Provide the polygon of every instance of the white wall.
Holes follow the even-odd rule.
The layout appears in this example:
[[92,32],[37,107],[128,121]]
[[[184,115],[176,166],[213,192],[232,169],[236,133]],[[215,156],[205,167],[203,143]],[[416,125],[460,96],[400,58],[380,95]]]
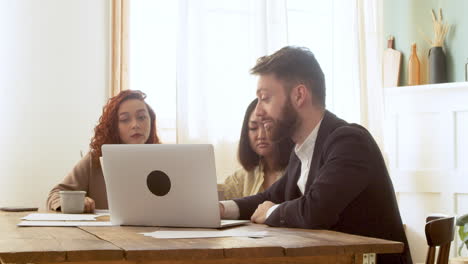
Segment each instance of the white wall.
[[19,205],[37,206],[44,208],[47,195],[52,186],[60,181],[80,158],[80,150],[87,151],[91,136],[107,96],[109,70],[110,0],[0,0],[0,206]]

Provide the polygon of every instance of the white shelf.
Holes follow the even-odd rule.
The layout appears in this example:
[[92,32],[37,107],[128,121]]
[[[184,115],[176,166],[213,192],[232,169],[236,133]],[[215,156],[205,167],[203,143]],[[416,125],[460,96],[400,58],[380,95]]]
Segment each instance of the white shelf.
[[460,89],[465,90],[463,89],[468,89],[468,82],[454,82],[450,83],[430,84],[423,85],[411,86],[406,86],[390,87],[384,88],[384,92],[385,96],[389,96],[405,94],[412,93],[410,94],[417,93],[434,92],[438,90],[445,92],[447,92],[447,89],[452,89],[456,90]]
[[426,85],[410,86],[394,87],[384,88],[385,114],[392,114],[405,113],[412,112],[425,113],[434,112],[436,108],[439,111],[466,111],[468,103],[468,82],[455,82],[453,83],[430,84]]

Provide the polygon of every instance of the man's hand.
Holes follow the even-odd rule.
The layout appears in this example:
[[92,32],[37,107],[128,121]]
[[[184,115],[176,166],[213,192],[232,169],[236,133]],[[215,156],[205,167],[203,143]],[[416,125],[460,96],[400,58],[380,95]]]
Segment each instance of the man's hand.
[[225,211],[224,206],[223,204],[219,202],[220,217],[222,220],[224,217]]
[[264,224],[266,220],[266,216],[268,209],[269,209],[276,204],[269,201],[266,201],[259,205],[254,213],[251,218],[251,222],[260,224]]
[[91,198],[89,197],[85,197],[84,204],[84,213],[93,213],[95,209],[95,201]]

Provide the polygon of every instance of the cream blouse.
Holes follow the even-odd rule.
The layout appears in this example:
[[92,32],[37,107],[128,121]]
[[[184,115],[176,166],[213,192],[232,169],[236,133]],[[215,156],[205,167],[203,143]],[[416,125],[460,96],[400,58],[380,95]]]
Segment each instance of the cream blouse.
[[[260,165],[256,166],[251,172],[247,171],[243,168],[238,170],[233,174],[227,177],[224,182],[221,189],[224,191],[224,200],[230,200],[235,198],[239,198],[256,194],[264,191],[263,185],[264,181],[264,174],[263,167],[260,162]],[[277,174],[275,182],[282,177],[284,173],[284,170],[280,170]]]

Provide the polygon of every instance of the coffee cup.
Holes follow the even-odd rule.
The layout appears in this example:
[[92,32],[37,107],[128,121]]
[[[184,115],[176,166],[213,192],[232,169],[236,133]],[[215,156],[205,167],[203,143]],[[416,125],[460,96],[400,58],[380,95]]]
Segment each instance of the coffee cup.
[[61,204],[61,209],[62,213],[73,214],[79,213],[83,213],[84,211],[84,201],[86,193],[85,191],[60,191],[59,194],[60,194]]

